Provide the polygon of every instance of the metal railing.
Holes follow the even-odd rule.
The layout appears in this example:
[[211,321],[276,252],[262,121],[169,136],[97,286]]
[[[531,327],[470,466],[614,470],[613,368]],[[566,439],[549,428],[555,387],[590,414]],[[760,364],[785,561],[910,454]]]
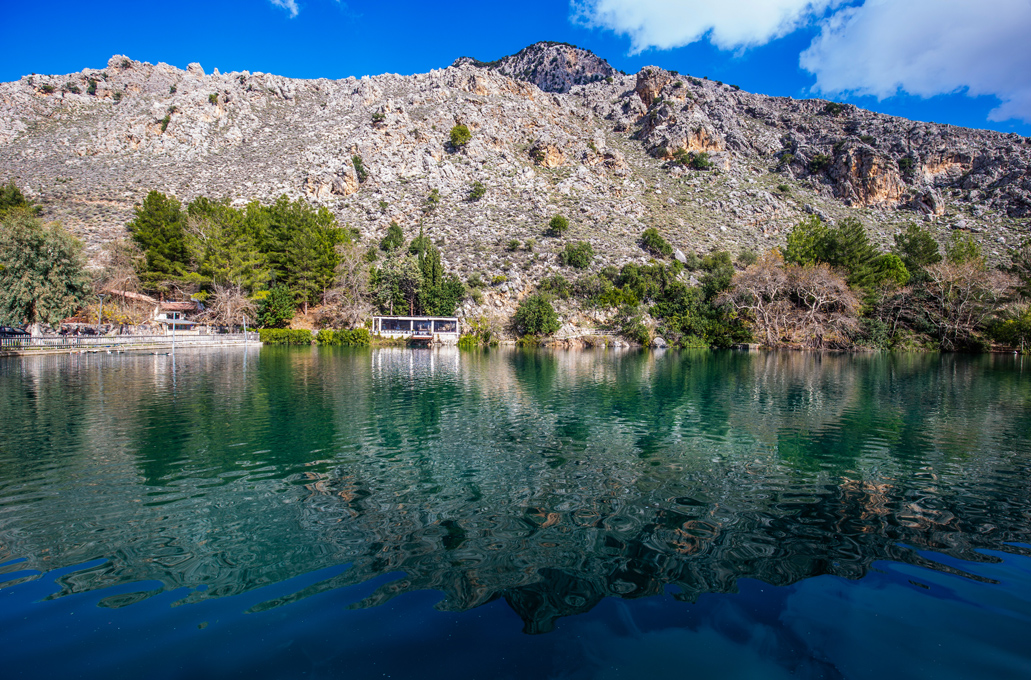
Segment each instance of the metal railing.
[[[171,346],[173,342],[173,334],[165,335],[125,335],[103,336],[62,336],[8,337],[0,338],[0,349],[91,348],[146,346]],[[197,335],[175,335],[174,340],[175,346],[204,345],[236,345],[260,341],[260,335],[255,332],[242,333],[211,334]]]

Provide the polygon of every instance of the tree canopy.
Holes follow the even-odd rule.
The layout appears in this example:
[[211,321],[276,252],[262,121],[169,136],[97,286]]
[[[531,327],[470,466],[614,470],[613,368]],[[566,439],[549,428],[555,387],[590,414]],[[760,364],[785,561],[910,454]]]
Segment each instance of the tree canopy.
[[55,223],[43,224],[28,211],[14,210],[0,218],[0,323],[10,325],[41,323],[56,325],[83,305],[90,292],[90,282],[85,270],[81,243]]

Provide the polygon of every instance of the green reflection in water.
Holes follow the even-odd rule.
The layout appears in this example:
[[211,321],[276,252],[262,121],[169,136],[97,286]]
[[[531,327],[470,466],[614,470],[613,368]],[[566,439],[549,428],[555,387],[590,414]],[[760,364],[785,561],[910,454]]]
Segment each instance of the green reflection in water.
[[[386,572],[405,572],[359,605],[373,606],[411,589],[444,591],[444,609],[466,609],[503,597],[524,619],[528,632],[547,632],[557,617],[588,610],[604,597],[640,597],[674,586],[687,601],[704,592],[730,592],[742,576],[782,585],[826,572],[857,579],[879,558],[953,569],[920,558],[911,547],[971,560],[986,560],[975,548],[1019,551],[1006,543],[1030,541],[1031,400],[1025,359],[1007,356],[689,352],[565,352],[263,348],[259,351],[192,351],[170,356],[132,355],[55,356],[0,360],[3,436],[0,440],[0,563],[26,557],[14,569],[48,570],[100,560],[61,578],[65,593],[154,579],[167,587],[208,585],[190,598],[230,595],[336,564],[355,565],[312,592],[368,580]],[[107,604],[123,607],[157,592],[150,587]]]

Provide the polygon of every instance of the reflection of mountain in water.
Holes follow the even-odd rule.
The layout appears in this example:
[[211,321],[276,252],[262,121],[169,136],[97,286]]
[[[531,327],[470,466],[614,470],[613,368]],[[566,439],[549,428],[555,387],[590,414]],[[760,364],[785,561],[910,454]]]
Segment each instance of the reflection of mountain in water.
[[970,560],[986,559],[974,549],[1029,541],[1029,393],[1019,359],[1005,357],[843,356],[790,353],[533,353],[513,352],[290,350],[266,348],[243,369],[243,353],[188,353],[180,358],[173,390],[158,357],[0,363],[0,399],[13,406],[18,428],[0,450],[0,563],[21,555],[41,571],[107,557],[107,563],[63,578],[69,592],[152,578],[172,586],[208,584],[202,598],[235,593],[333,564],[355,565],[316,591],[402,570],[406,576],[379,589],[362,604],[375,605],[408,590],[435,589],[445,592],[444,609],[467,609],[503,596],[533,632],[547,632],[558,617],[588,610],[605,596],[642,597],[673,587],[688,601],[705,592],[732,592],[742,576],[782,585],[824,573],[858,579],[875,559],[927,562],[910,548],[933,550]]

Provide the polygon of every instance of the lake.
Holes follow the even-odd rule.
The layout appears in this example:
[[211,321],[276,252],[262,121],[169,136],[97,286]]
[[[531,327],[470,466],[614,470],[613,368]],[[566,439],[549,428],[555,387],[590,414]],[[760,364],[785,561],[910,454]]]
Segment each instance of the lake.
[[760,678],[1031,678],[1031,359],[1011,355],[829,354],[795,352],[431,350],[264,347],[178,351],[175,356],[125,353],[0,358],[0,667],[5,677]]

